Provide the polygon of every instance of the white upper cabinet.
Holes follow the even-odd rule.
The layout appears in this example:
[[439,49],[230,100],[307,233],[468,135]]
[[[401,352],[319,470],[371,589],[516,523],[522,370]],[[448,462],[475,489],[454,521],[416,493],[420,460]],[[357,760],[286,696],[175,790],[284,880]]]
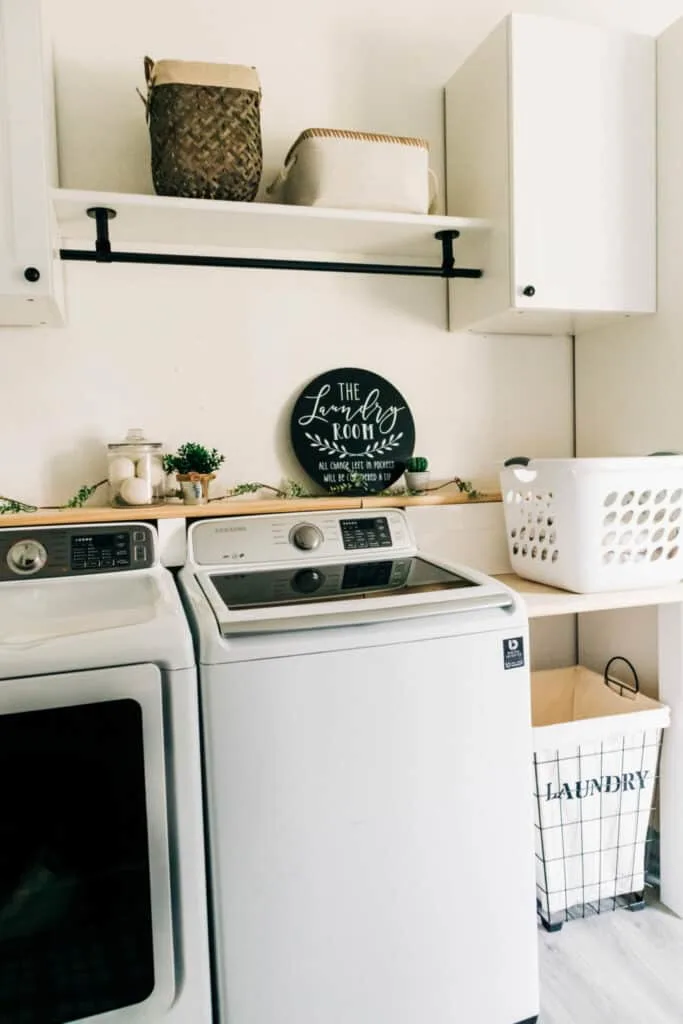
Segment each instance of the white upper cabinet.
[[50,188],[56,181],[56,154],[50,59],[46,56],[42,37],[40,0],[0,0],[0,326],[19,325],[58,325],[63,323],[61,292],[61,267],[55,253],[56,238]]
[[450,329],[523,334],[564,334],[592,328],[619,317],[656,311],[656,48],[655,39],[532,15],[509,15],[455,74],[446,87],[448,210],[491,221],[490,234],[469,236],[456,243],[457,263],[484,269],[483,280],[456,279],[450,283]]

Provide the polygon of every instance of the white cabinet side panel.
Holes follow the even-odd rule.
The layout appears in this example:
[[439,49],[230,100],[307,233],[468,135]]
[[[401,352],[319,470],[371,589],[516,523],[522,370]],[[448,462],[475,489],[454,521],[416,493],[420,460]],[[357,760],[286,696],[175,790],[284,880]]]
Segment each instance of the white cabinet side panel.
[[453,331],[466,327],[508,307],[510,245],[509,241],[508,76],[508,19],[506,19],[464,63],[447,84],[445,92],[447,192],[448,214],[483,217],[492,223],[491,234],[470,233],[456,242],[456,264],[486,268],[483,280],[454,280],[449,283],[450,326]]
[[[515,302],[520,308],[640,312],[653,311],[655,301],[655,40],[544,17],[513,15],[511,23],[511,92],[512,192],[514,251],[513,282]],[[529,284],[536,289],[533,298],[521,294]]]
[[683,319],[683,293],[681,273],[683,262],[683,108],[683,18],[664,33],[657,42],[657,85],[658,103],[657,138],[658,220],[657,230],[658,308],[656,317],[619,323],[594,335],[577,337],[577,432],[578,454],[584,456],[645,454],[659,450],[683,450],[683,420],[680,411],[683,388],[683,347],[681,343],[681,323]]
[[[42,6],[39,0],[0,0],[0,325],[60,324],[62,316],[53,295],[56,273],[53,256],[53,218],[49,187],[54,179],[54,124],[50,109],[51,95],[45,86],[46,63],[41,24]],[[41,276],[37,282],[29,282],[23,274],[27,267],[35,268]]]

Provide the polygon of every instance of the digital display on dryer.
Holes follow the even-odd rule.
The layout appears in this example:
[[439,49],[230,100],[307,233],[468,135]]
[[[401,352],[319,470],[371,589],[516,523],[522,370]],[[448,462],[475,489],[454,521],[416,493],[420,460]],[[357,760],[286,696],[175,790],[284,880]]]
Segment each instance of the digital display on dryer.
[[112,569],[129,567],[131,563],[130,540],[130,535],[126,533],[94,532],[90,534],[79,535],[71,537],[71,551],[70,566],[72,570]]

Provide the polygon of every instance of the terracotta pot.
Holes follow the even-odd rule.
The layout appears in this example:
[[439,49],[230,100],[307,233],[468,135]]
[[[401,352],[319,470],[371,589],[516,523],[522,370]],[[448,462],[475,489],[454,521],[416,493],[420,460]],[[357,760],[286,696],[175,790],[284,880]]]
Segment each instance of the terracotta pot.
[[216,473],[194,473],[183,474],[177,473],[177,479],[181,486],[184,504],[205,504],[208,500],[210,483],[215,477]]

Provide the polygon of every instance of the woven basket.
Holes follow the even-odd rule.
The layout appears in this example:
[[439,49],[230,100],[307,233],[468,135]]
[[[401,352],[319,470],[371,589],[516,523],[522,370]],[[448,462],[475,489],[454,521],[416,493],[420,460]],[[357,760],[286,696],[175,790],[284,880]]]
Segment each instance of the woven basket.
[[161,195],[251,202],[257,193],[263,166],[260,120],[260,86],[257,71],[249,67],[178,61],[153,61],[147,56],[144,63],[148,89],[146,105],[151,144],[152,172],[155,191]]

